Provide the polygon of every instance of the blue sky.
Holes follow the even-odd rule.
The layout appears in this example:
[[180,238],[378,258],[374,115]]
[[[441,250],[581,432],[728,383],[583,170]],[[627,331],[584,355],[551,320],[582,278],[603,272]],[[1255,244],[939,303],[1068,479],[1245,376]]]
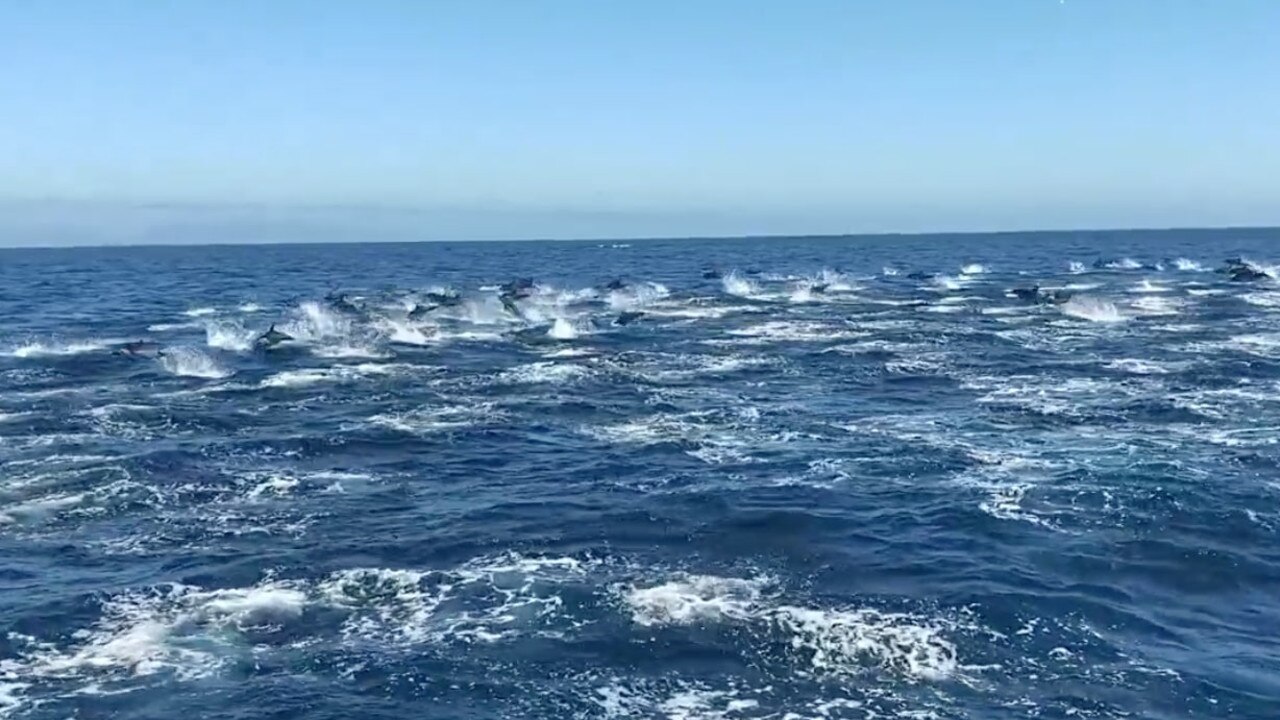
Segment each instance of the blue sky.
[[242,234],[256,212],[304,230],[340,211],[356,233],[362,223],[402,239],[905,231],[1280,223],[1280,3],[1273,0],[813,0],[790,3],[732,0],[618,2],[485,0],[332,2],[0,0],[0,242],[22,242],[23,232],[56,236],[63,225],[121,240],[161,217],[170,227],[230,212]]

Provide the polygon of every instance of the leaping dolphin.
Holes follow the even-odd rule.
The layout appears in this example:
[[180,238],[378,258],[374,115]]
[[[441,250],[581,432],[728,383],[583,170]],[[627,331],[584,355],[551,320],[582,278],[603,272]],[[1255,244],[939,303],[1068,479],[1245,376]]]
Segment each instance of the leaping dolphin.
[[254,345],[263,349],[271,349],[285,342],[293,340],[293,336],[276,329],[273,323],[269,329],[256,339]]

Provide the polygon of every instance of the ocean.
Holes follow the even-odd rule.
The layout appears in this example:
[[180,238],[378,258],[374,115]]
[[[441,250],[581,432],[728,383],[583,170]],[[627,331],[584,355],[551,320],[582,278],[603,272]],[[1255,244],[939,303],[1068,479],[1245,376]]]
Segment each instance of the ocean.
[[[0,251],[0,718],[618,718],[832,720],[843,718],[1280,718],[1280,283],[1280,230],[1209,230],[783,239],[94,248]],[[1251,276],[1235,280],[1218,270],[1235,255]],[[256,339],[272,326],[286,337],[266,348]]]

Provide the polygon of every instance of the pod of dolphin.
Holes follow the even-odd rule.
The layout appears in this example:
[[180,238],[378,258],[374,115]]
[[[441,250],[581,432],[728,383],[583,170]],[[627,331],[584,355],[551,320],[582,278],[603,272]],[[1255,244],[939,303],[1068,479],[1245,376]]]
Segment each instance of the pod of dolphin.
[[[522,320],[527,319],[519,303],[534,294],[537,284],[532,278],[522,277],[505,283],[498,288],[498,299],[505,311],[513,317]],[[464,297],[454,290],[426,292],[406,315],[415,322],[427,320],[437,309],[457,307],[463,303]],[[1026,303],[1045,304],[1062,304],[1070,300],[1071,294],[1063,290],[1041,288],[1038,284],[1009,288],[1006,296]],[[1270,275],[1246,260],[1238,257],[1227,259],[1216,272],[1227,275],[1232,282],[1254,282],[1270,279]],[[138,340],[124,344],[117,352],[121,355],[138,358],[162,358],[167,353],[162,345],[154,341]],[[273,325],[256,337],[252,345],[256,350],[269,351],[296,339]],[[324,301],[334,311],[353,316],[361,316],[367,314],[355,298],[345,293],[330,293]],[[645,317],[643,311],[622,311],[611,321],[614,326],[630,326]],[[937,273],[915,271],[904,276],[909,280],[926,281],[939,277]],[[603,286],[605,291],[618,291],[629,287],[626,281],[616,278]],[[1092,263],[1095,269],[1113,269],[1120,266],[1117,262],[1100,259]],[[725,277],[719,270],[709,269],[702,272],[703,279],[716,280]],[[821,294],[829,288],[825,283],[810,285],[810,292]],[[747,269],[744,274],[750,276],[762,274],[759,269]],[[1136,269],[1159,270],[1157,265],[1142,265]]]

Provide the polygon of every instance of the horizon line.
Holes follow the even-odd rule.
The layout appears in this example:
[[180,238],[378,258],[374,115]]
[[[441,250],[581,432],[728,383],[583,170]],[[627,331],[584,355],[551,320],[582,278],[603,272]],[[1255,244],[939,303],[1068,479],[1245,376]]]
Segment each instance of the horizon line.
[[1013,235],[1148,234],[1182,232],[1199,233],[1221,231],[1280,231],[1280,225],[1228,225],[1222,226],[1115,227],[1060,229],[1027,229],[930,231],[900,231],[739,235],[672,235],[619,237],[515,237],[480,239],[457,239],[379,240],[375,239],[322,241],[250,240],[239,242],[180,243],[174,242],[134,242],[67,244],[0,245],[0,251],[21,250],[44,250],[158,248],[197,248],[303,246],[335,246],[373,244],[389,245],[431,244],[517,243],[533,242],[556,243],[612,243],[690,241],[815,240],[915,238],[943,238]]

